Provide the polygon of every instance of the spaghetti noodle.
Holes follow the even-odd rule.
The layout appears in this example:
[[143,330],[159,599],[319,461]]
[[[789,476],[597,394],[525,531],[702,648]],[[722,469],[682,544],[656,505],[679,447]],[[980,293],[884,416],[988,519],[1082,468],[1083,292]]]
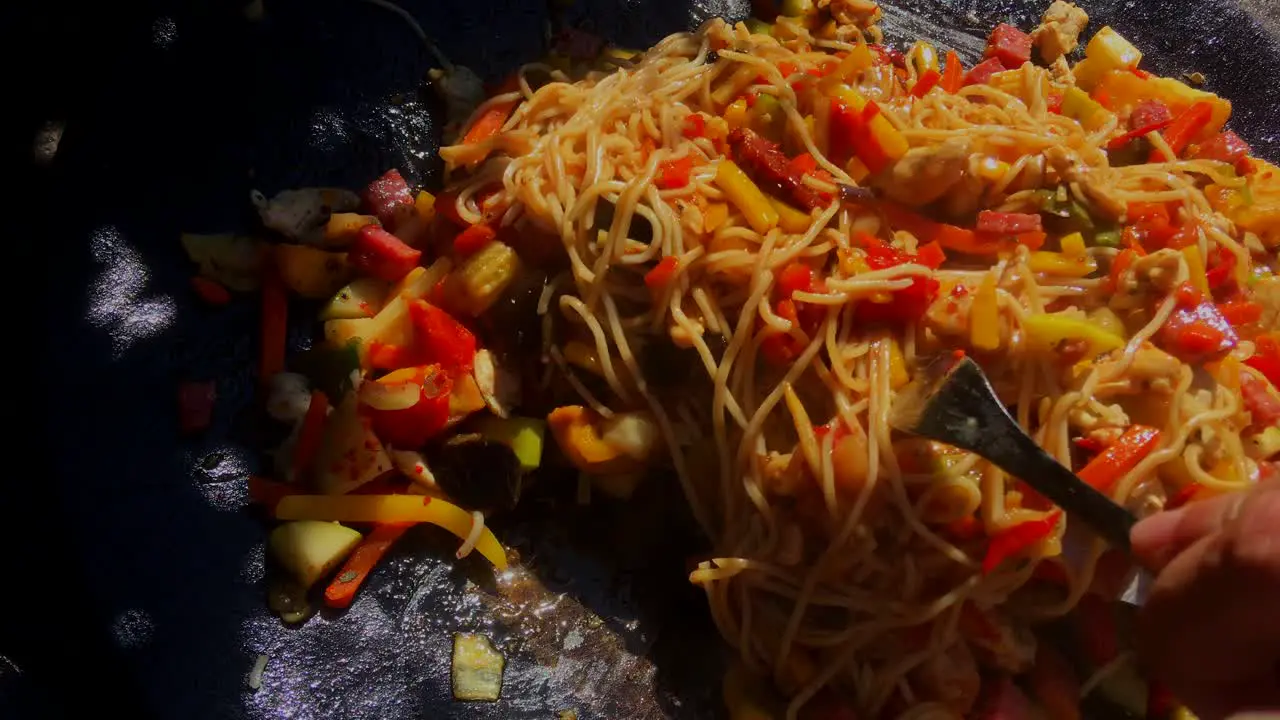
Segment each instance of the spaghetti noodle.
[[[933,46],[919,42],[900,65],[879,46],[872,13],[850,18],[851,3],[834,3],[819,15],[779,19],[765,35],[714,19],[696,32],[672,35],[623,68],[576,79],[545,64],[522,69],[514,90],[482,104],[471,123],[502,103],[520,101],[493,137],[440,150],[452,177],[452,213],[466,223],[491,223],[508,242],[562,249],[565,272],[539,297],[538,310],[562,326],[543,342],[589,408],[566,419],[607,435],[622,416],[644,417],[663,447],[715,555],[689,577],[706,592],[714,621],[747,668],[770,677],[789,698],[788,718],[829,687],[863,712],[952,718],[973,708],[982,665],[1020,673],[1035,655],[1030,622],[1067,613],[1089,589],[1105,547],[1094,541],[1074,566],[1061,556],[1069,522],[1019,482],[972,454],[894,434],[886,420],[895,394],[924,360],[959,347],[976,355],[1018,420],[1060,463],[1105,477],[1098,488],[1134,508],[1160,507],[1176,493],[1204,496],[1240,488],[1273,470],[1276,393],[1262,357],[1276,344],[1262,318],[1273,312],[1279,203],[1276,170],[1219,140],[1225,100],[1125,67],[1103,67],[1090,43],[1091,72],[1024,63],[953,86],[911,91],[938,64]],[[676,385],[645,370],[643,355],[667,344],[686,350],[691,378]],[[1139,112],[1157,103],[1176,116],[1168,128],[1116,145]],[[641,453],[579,468],[598,475],[625,474],[662,459]],[[570,372],[572,342],[589,350],[598,383],[590,390]],[[582,457],[579,434],[557,434],[569,457]],[[1134,433],[1145,426],[1157,440],[1139,448]],[[1190,107],[1212,119],[1189,127]],[[1037,581],[1051,565],[1059,583]]]

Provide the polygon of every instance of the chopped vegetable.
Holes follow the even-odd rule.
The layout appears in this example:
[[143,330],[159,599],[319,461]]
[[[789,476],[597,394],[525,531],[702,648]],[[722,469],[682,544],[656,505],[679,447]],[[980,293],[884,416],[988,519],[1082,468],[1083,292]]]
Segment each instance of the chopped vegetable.
[[377,524],[352,552],[324,593],[325,603],[328,607],[339,609],[349,607],[358,589],[382,557],[411,525],[405,524]]
[[1067,313],[1039,313],[1028,316],[1022,323],[1031,347],[1043,353],[1056,353],[1065,341],[1080,340],[1088,343],[1087,358],[1095,357],[1099,354],[1124,347],[1124,338],[1106,330],[1089,320]]
[[851,88],[844,87],[836,90],[832,98],[829,131],[831,154],[837,162],[847,162],[848,158],[856,156],[874,175],[907,153],[909,146],[905,138],[881,113],[877,104]]
[[1095,34],[1085,48],[1086,58],[1075,65],[1072,71],[1077,85],[1087,90],[1091,90],[1105,74],[1117,71],[1128,71],[1137,67],[1142,57],[1142,53],[1122,36],[1109,26],[1105,26]]
[[768,197],[769,201],[779,217],[779,226],[787,233],[797,234],[807,232],[813,220],[810,215],[774,197]]
[[191,282],[193,289],[201,298],[205,302],[211,305],[220,306],[228,304],[231,299],[230,292],[223,286],[215,281],[199,276],[191,277]]
[[1280,388],[1280,341],[1274,336],[1262,336],[1255,341],[1255,354],[1244,360],[1244,364],[1261,372],[1273,386]]
[[602,420],[596,413],[581,406],[564,406],[554,410],[547,416],[547,424],[561,451],[581,471],[591,474],[607,474],[631,472],[638,469],[636,462],[621,451],[617,446],[604,441],[601,428]]
[[779,216],[764,194],[733,161],[726,158],[720,161],[715,178],[716,183],[730,201],[742,214],[755,231],[762,234],[766,233],[778,224]]
[[915,97],[922,98],[932,89],[939,84],[942,77],[939,71],[930,69],[924,72],[912,87],[910,93]]
[[216,398],[216,384],[212,381],[186,381],[179,384],[178,392],[180,428],[184,434],[191,434],[200,432],[208,428],[211,423],[213,409]]
[[1253,425],[1262,427],[1273,426],[1280,422],[1280,397],[1274,385],[1268,387],[1269,383],[1257,377],[1251,372],[1242,372],[1240,379],[1240,390],[1244,409],[1250,413]]
[[521,268],[520,260],[513,248],[503,242],[495,240],[486,244],[483,248],[466,259],[459,267],[456,273],[451,274],[445,286],[448,307],[459,310],[472,316],[478,316],[495,303],[516,278]]
[[[455,384],[450,375],[438,365],[402,369],[366,385],[380,385],[385,388],[403,390],[409,397],[405,403],[391,401],[380,408],[370,406],[366,412],[371,422],[374,435],[395,447],[408,449],[420,447],[444,429],[450,415],[450,393]],[[367,403],[368,395],[362,385],[362,404]]]
[[[383,225],[394,230],[400,221],[409,217],[414,213],[414,197],[407,183],[397,169],[390,169],[366,188],[364,195],[364,201]],[[393,280],[398,278],[387,278]]]
[[471,701],[495,701],[499,699],[502,685],[502,678],[505,662],[503,656],[495,650],[487,638],[479,635],[458,633],[454,637],[452,661],[452,677],[453,695],[456,700]]
[[1065,253],[1046,251],[1032,252],[1027,265],[1033,272],[1062,277],[1086,277],[1096,272],[1098,268],[1097,261],[1087,254],[1083,255],[1072,256]]
[[467,257],[480,251],[489,243],[496,239],[497,233],[492,227],[486,224],[481,223],[472,225],[465,229],[454,238],[453,249],[460,257]]
[[1080,479],[1102,492],[1108,492],[1127,473],[1159,445],[1161,432],[1157,429],[1141,425],[1131,425],[1117,441],[1093,459],[1077,473]]
[[471,126],[461,140],[461,144],[474,144],[482,142],[491,138],[499,133],[519,101],[512,100],[503,102],[494,103],[483,112]]
[[978,84],[986,84],[994,74],[1004,71],[1006,69],[998,58],[992,57],[983,61],[968,71],[964,76],[962,82],[962,86],[966,86]]
[[274,558],[305,588],[309,588],[335,568],[361,540],[360,533],[337,523],[303,519],[285,523],[273,530],[267,543]]
[[974,296],[970,320],[970,342],[978,350],[991,351],[999,348],[1001,341],[995,275],[987,273]]
[[375,278],[357,278],[336,292],[320,314],[320,320],[369,318],[374,317],[381,309],[389,294],[390,286],[386,281]]
[[424,364],[438,363],[451,375],[458,376],[471,373],[476,353],[476,341],[474,335],[447,312],[422,300],[415,300],[409,306],[410,314],[415,330],[415,345]]
[[1076,87],[1069,87],[1064,91],[1061,114],[1076,120],[1087,130],[1092,130],[1099,126],[1109,111],[1101,104],[1092,98],[1084,91]]
[[1054,510],[1044,517],[1036,520],[1026,521],[1000,531],[991,540],[982,562],[982,574],[989,574],[1006,560],[1019,555],[1052,535],[1062,516],[1062,510]]
[[645,273],[644,278],[645,285],[652,290],[660,291],[666,288],[674,279],[679,267],[678,257],[666,256],[661,259],[652,269]]
[[[1192,105],[1174,119],[1170,125],[1163,131],[1162,135],[1169,147],[1176,155],[1180,155],[1190,142],[1208,126],[1213,116],[1214,108],[1210,102],[1200,101]],[[1163,162],[1175,160],[1178,158],[1166,158],[1160,149],[1153,149],[1147,162]]]
[[370,225],[360,229],[356,241],[352,244],[348,258],[351,266],[363,273],[386,281],[393,282],[400,280],[417,265],[422,255],[421,251],[408,246],[395,236],[380,228]]
[[956,50],[947,50],[947,63],[942,72],[942,79],[941,81],[942,89],[953,95],[963,86],[964,80],[964,64],[960,62],[960,56],[956,54]]
[[207,235],[184,233],[180,236],[182,244],[189,258],[199,265],[199,275],[234,291],[244,292],[256,289],[259,285],[266,266],[267,255],[264,246],[251,238],[229,234]]
[[488,438],[504,444],[511,448],[524,471],[531,471],[540,466],[546,422],[535,418],[514,417],[505,419],[492,416],[486,416],[479,419],[476,425],[477,431]]
[[378,224],[378,219],[371,215],[364,215],[356,213],[333,213],[325,225],[324,234],[325,245],[336,247],[345,247],[351,244],[357,237],[360,229],[368,225]]
[[601,422],[601,440],[631,459],[643,462],[653,455],[654,451],[660,444],[660,432],[652,416],[644,412],[617,413]]
[[275,245],[275,264],[286,287],[304,297],[316,299],[330,297],[347,282],[350,274],[346,253],[330,252],[305,245],[287,244]]
[[[281,499],[276,508],[276,517],[282,520],[325,520],[341,522],[406,523],[430,523],[446,529],[460,539],[466,539],[471,533],[473,521],[472,513],[441,499],[414,495],[292,495]],[[486,526],[475,548],[499,570],[507,569],[507,560],[504,551],[491,531]]]
[[326,422],[330,406],[329,400],[323,391],[317,389],[312,391],[307,411],[302,420],[294,450],[292,468],[294,478],[306,477],[311,470],[318,455],[325,431]]
[[1162,348],[1183,360],[1195,361],[1224,353],[1235,347],[1238,342],[1236,331],[1210,300],[1203,300],[1197,304],[1177,307],[1156,336]]
[[[356,398],[349,394],[331,412],[326,423],[322,442],[315,461],[314,485],[320,492],[334,494],[350,492],[391,469],[391,464],[380,439],[373,431],[370,420],[359,413]],[[283,519],[309,519],[300,517]]]

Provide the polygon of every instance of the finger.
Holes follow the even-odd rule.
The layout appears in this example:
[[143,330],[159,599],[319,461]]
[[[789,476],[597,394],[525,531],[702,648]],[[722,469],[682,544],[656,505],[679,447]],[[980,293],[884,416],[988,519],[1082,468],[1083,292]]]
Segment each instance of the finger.
[[1249,493],[1237,492],[1200,502],[1193,503],[1173,511],[1157,513],[1138,522],[1131,532],[1131,545],[1135,555],[1144,567],[1157,572],[1164,568],[1173,558],[1199,540],[1218,531],[1239,514]]

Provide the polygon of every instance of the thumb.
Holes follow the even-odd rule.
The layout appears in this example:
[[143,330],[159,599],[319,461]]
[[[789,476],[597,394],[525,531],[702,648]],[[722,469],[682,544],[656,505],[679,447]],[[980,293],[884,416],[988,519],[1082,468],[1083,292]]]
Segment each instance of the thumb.
[[1152,571],[1160,571],[1177,555],[1200,539],[1217,532],[1239,515],[1248,496],[1249,492],[1235,492],[1200,502],[1194,502],[1176,510],[1157,513],[1142,520],[1133,527],[1130,537],[1133,553],[1144,567]]

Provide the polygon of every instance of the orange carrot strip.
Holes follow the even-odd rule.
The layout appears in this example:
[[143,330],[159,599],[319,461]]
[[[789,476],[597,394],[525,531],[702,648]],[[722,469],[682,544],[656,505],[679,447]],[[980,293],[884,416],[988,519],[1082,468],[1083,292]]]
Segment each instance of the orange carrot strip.
[[358,589],[379,561],[396,540],[401,537],[411,524],[394,524],[382,523],[375,526],[350,555],[330,585],[326,588],[324,596],[326,605],[338,609],[345,608],[350,605]]

